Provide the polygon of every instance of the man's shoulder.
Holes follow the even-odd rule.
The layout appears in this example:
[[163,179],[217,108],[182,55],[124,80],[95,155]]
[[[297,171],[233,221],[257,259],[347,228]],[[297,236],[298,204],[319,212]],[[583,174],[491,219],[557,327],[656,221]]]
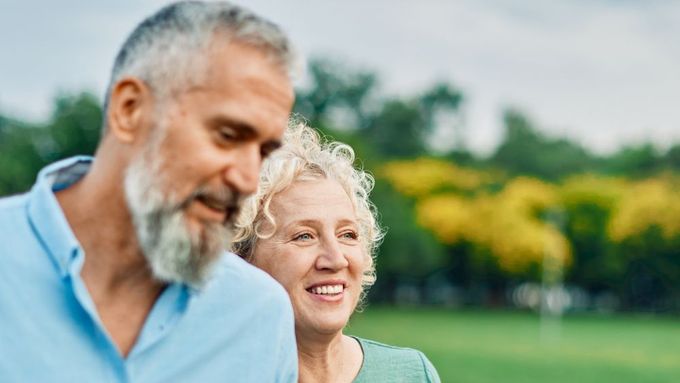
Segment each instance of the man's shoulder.
[[5,229],[12,228],[16,229],[17,223],[26,218],[26,208],[28,199],[27,194],[20,194],[1,198],[0,199],[0,236],[10,234],[15,231],[13,230],[9,232]]
[[[270,337],[281,337],[281,331],[294,331],[292,307],[288,296],[282,286],[267,274],[244,261],[234,254],[225,252],[216,265],[211,279],[202,289],[195,292],[191,298],[190,309],[188,319],[183,322],[194,329],[198,326],[209,328],[220,328],[221,337],[229,338],[236,335],[231,332],[252,331],[253,327],[257,329],[259,336]],[[224,329],[225,323],[229,323],[229,331]]]
[[[0,210],[4,213],[14,211],[21,211],[25,206],[27,202],[27,194],[25,193],[23,194],[19,194],[8,196],[0,197]],[[0,215],[1,219],[4,215]]]
[[279,285],[269,274],[249,263],[237,255],[230,252],[225,252],[220,258],[217,263],[217,272],[218,276],[223,277],[227,276],[231,279],[241,281],[239,282],[255,286],[262,286]]
[[[243,293],[254,299],[254,298],[280,301],[289,304],[288,295],[280,284],[268,274],[260,269],[252,265],[233,253],[225,252],[219,260],[215,268],[214,280],[208,288],[231,294],[236,294]],[[257,291],[257,295],[252,293]]]

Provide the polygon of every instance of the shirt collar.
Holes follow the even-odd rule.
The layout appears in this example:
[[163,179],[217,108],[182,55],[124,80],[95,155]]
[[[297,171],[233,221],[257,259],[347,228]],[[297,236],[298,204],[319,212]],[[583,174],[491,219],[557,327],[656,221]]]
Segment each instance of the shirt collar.
[[33,226],[39,239],[57,266],[63,278],[69,274],[70,265],[74,260],[80,250],[80,244],[72,231],[56,198],[54,192],[65,189],[84,176],[93,161],[93,157],[83,156],[75,156],[49,165],[41,170],[33,187],[28,196],[27,212],[29,220]]

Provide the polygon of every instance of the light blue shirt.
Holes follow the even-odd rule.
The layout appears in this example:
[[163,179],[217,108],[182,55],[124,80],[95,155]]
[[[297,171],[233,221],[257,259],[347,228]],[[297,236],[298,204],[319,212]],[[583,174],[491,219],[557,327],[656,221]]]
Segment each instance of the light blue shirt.
[[0,382],[297,382],[297,364],[293,314],[286,291],[270,277],[233,254],[225,253],[217,265],[213,278],[199,292],[178,284],[168,286],[160,296],[146,319],[140,334],[127,359],[121,356],[102,323],[80,274],[86,256],[70,228],[53,192],[66,188],[86,173],[92,158],[75,157],[50,165],[40,172],[37,182],[29,193],[0,199]]

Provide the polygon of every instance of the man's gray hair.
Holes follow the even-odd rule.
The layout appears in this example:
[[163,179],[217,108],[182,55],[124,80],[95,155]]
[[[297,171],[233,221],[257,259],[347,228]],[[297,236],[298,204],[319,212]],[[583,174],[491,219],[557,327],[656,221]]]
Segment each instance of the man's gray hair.
[[251,45],[260,49],[268,55],[274,64],[281,66],[282,70],[290,75],[294,65],[294,54],[287,38],[277,25],[256,15],[248,10],[230,3],[220,2],[181,1],[166,6],[140,23],[123,44],[116,58],[105,97],[104,129],[106,129],[106,116],[111,92],[116,83],[126,76],[138,77],[151,88],[155,96],[161,99],[174,92],[185,88],[200,80],[200,76],[205,74],[206,56],[208,46],[219,38],[227,42],[231,39]]

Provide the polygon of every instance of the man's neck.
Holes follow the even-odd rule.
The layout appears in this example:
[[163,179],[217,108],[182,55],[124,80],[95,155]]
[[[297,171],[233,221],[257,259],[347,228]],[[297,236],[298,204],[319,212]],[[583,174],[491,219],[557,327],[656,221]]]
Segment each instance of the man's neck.
[[92,169],[83,178],[68,188],[56,193],[56,197],[74,234],[78,240],[85,254],[85,259],[81,272],[81,276],[94,302],[101,320],[122,354],[127,355],[134,344],[149,312],[165,285],[153,278],[145,258],[139,246],[133,223],[124,196],[122,174],[118,174]]
[[147,273],[146,261],[140,249],[131,216],[126,203],[122,186],[122,180],[111,179],[115,174],[102,181],[95,171],[90,171],[80,180],[69,187],[56,193],[57,199],[73,232],[86,255],[85,264],[82,271],[83,276],[90,273],[96,274],[97,280],[112,287],[128,279],[138,279]]

